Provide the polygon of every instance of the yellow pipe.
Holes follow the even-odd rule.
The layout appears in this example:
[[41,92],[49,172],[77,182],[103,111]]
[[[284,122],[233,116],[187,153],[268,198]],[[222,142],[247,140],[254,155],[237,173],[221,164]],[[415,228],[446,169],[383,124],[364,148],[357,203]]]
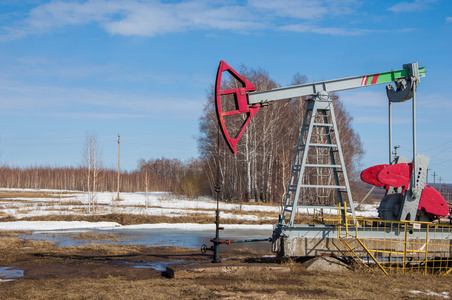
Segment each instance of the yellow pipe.
[[404,247],[403,258],[403,262],[402,267],[403,273],[405,276],[406,271],[405,267],[406,259],[407,241],[407,224],[405,224],[404,229]]
[[425,246],[426,244],[425,251],[425,267],[424,276],[428,275],[427,274],[428,269],[427,267],[428,259],[427,255],[428,257],[428,252],[429,236],[429,228],[430,228],[428,224],[427,226],[426,237],[426,241]]
[[381,270],[387,275],[389,274],[386,271],[376,259],[369,250],[362,242],[359,238],[355,236],[355,239],[360,243],[363,248],[368,254]]
[[355,260],[356,262],[356,257],[363,265],[364,265],[369,268],[371,268],[366,264],[362,261],[362,260],[354,251],[346,241],[341,238],[339,238],[340,242],[350,250],[347,252],[351,252],[353,255],[352,254],[352,258],[354,254],[355,258],[356,256]]

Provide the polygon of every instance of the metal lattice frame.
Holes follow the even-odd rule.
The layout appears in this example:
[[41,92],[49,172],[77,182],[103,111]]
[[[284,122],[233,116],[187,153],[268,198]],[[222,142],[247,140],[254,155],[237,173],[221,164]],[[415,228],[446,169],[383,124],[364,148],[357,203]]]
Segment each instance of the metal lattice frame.
[[[327,190],[336,192],[337,201],[342,208],[341,215],[345,218],[346,212],[344,202],[348,202],[347,206],[349,207],[354,220],[355,214],[354,207],[340,142],[338,130],[335,117],[334,108],[331,97],[325,94],[321,95],[310,100],[307,105],[293,166],[283,212],[280,218],[280,224],[290,226],[294,225],[294,219],[297,212],[298,208],[302,208],[310,189],[323,192]],[[317,152],[318,149],[326,150],[328,154],[326,161],[317,162],[310,161],[309,157],[312,152]],[[315,169],[317,174],[331,174],[329,182],[326,183],[318,178],[310,181],[309,170]],[[323,139],[314,139],[315,133],[323,132]]]

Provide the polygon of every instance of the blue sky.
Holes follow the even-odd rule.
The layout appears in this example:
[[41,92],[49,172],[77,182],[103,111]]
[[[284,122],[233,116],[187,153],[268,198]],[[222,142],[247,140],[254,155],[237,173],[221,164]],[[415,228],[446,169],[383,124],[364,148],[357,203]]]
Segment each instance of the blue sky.
[[[452,135],[451,131],[452,97],[448,88],[452,79],[452,0],[379,1],[335,0],[165,1],[80,1],[0,0],[0,160],[12,166],[48,165],[63,166],[78,165],[81,161],[84,138],[93,132],[97,135],[105,168],[116,168],[117,152],[117,135],[121,134],[121,167],[126,170],[134,170],[140,158],[150,159],[160,157],[186,159],[197,156],[198,119],[202,114],[208,91],[214,80],[219,61],[224,60],[237,69],[243,64],[249,68],[262,68],[282,86],[289,84],[295,72],[306,75],[310,82],[383,72],[401,68],[404,63],[418,62],[427,69],[427,76],[421,80],[417,95],[417,152],[431,157],[429,181],[433,181],[433,171],[444,181],[452,183]],[[353,126],[360,135],[366,152],[363,167],[388,162],[387,100],[384,85],[338,93],[354,120]],[[400,145],[399,154],[412,158],[411,125],[411,102],[394,105],[394,145]]]

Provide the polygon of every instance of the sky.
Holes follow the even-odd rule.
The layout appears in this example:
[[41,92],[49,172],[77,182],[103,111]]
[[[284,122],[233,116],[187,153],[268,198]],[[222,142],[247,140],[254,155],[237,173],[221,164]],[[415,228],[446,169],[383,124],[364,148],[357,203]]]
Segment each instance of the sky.
[[[400,69],[407,63],[417,62],[426,68],[427,76],[421,79],[416,95],[416,152],[430,157],[429,181],[452,183],[452,135],[451,130],[452,96],[448,90],[452,62],[452,0],[373,1],[369,0],[318,0],[180,1],[96,0],[82,1],[0,0],[0,162],[12,166],[78,166],[81,162],[86,136],[97,135],[104,167],[117,169],[118,133],[121,141],[121,170],[135,171],[139,159],[174,158],[185,160],[198,156],[199,119],[202,115],[220,60],[224,60],[232,67],[262,68],[281,86],[288,86],[296,73],[306,76],[310,82],[377,73]],[[388,103],[384,84],[337,93],[354,120],[353,127],[361,139],[365,153],[362,168],[388,162]],[[398,154],[412,159],[412,101],[393,105],[393,146],[399,146]]]

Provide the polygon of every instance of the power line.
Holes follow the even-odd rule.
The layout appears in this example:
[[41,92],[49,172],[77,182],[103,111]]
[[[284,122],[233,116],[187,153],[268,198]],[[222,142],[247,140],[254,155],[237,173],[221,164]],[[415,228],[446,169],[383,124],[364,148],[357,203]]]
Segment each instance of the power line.
[[447,150],[451,148],[452,148],[452,146],[447,148],[446,148],[443,150],[434,155],[431,156],[431,158],[435,157]]
[[446,162],[452,161],[452,159],[449,159],[447,160],[433,164],[429,165],[432,166],[433,166],[445,163]]
[[[428,150],[424,150],[421,152],[427,152],[432,151],[436,149],[440,148],[446,145],[450,142],[452,141],[452,140],[449,140],[449,141],[439,146],[432,148]],[[448,147],[435,154],[430,156],[430,158],[436,157],[437,156],[446,151],[450,149],[452,149],[452,146],[451,146],[449,147]],[[401,146],[400,147],[400,148],[406,151],[410,151],[411,150],[405,147]]]
[[435,150],[444,146],[451,142],[452,142],[452,139],[439,146],[426,150],[422,151],[424,152],[428,152],[434,150]]

